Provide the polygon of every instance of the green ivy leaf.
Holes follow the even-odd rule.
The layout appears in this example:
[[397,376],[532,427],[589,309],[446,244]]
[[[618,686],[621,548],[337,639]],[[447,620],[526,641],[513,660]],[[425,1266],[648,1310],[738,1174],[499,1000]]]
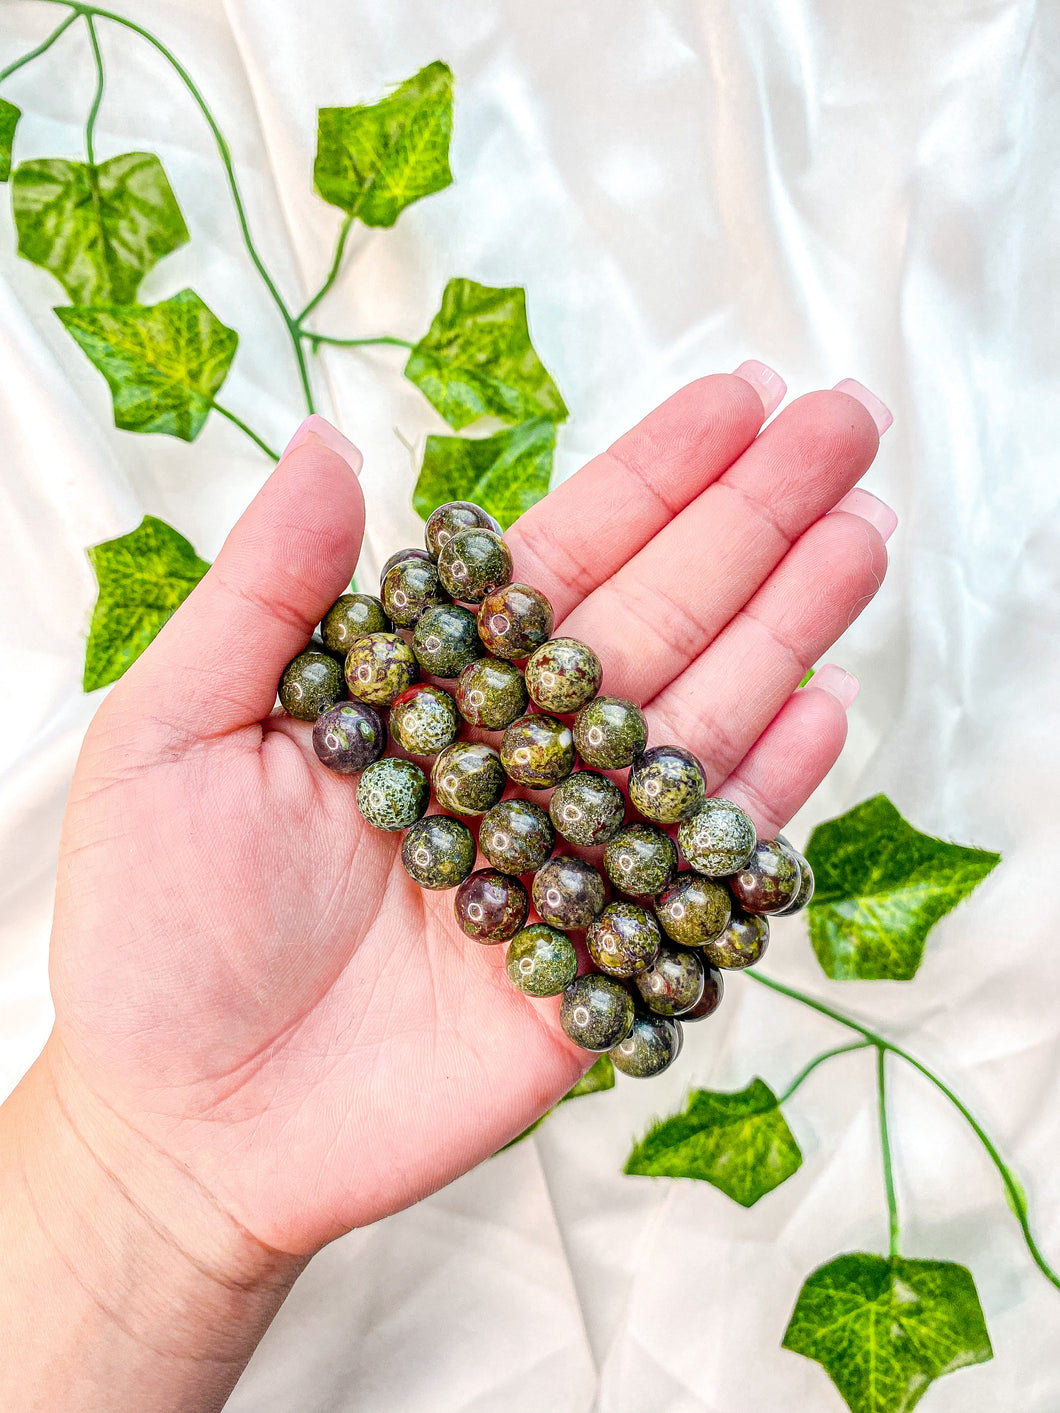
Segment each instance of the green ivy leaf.
[[909,1413],[932,1382],[953,1370],[992,1359],[992,1348],[971,1273],[963,1266],[948,1262],[888,1258],[868,1253],[849,1253],[813,1271],[802,1288],[783,1341],[784,1347],[821,1363],[853,1413]]
[[14,136],[22,112],[16,105],[0,98],[0,182],[7,182],[11,174]]
[[610,1089],[615,1086],[615,1074],[612,1062],[607,1054],[601,1054],[589,1069],[556,1104],[515,1138],[498,1151],[505,1151],[530,1135],[563,1103],[569,1100]]
[[532,345],[527,322],[525,291],[519,287],[492,287],[456,277],[446,285],[440,309],[429,330],[412,351],[404,371],[452,426],[458,430],[489,413],[509,423],[542,416],[561,423],[569,414],[555,384]]
[[234,357],[239,335],[219,321],[194,291],[187,289],[167,300],[152,306],[59,307],[55,313],[95,366],[102,372],[112,393],[116,426],[130,431],[167,433],[191,442],[200,432]]
[[83,684],[86,693],[117,679],[135,661],[211,566],[197,556],[191,544],[165,521],[146,515],[140,525],[128,534],[89,548],[88,553],[99,588],[88,637]]
[[816,877],[816,891],[808,912],[811,943],[824,972],[832,979],[911,979],[921,963],[927,935],[933,925],[973,890],[1000,861],[1000,854],[948,843],[915,830],[884,795],[876,795],[840,817],[815,828],[806,851]]
[[452,122],[452,73],[444,63],[437,60],[400,85],[396,90],[374,105],[321,108],[318,114],[318,136],[313,178],[317,192],[325,200],[373,227],[390,227],[408,205],[451,184],[449,150]]
[[767,1084],[757,1077],[744,1090],[735,1092],[693,1091],[683,1112],[657,1123],[633,1150],[624,1169],[627,1174],[691,1178],[708,1181],[746,1208],[789,1178],[802,1164],[802,1153],[781,1112],[777,1098]]
[[159,260],[189,240],[188,232],[160,160],[153,154],[133,152],[93,165],[62,159],[37,159],[20,164],[12,179],[13,210],[19,239],[19,254],[56,276],[75,305],[126,304],[134,303],[141,280]]
[[556,425],[548,418],[534,418],[484,439],[430,435],[412,500],[415,508],[425,520],[436,506],[453,499],[471,500],[495,516],[505,528],[547,493],[552,472]]

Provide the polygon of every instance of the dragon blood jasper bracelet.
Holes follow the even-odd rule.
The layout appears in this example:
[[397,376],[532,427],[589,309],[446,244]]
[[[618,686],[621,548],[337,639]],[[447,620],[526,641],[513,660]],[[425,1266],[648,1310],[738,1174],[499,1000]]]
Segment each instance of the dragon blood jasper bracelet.
[[[384,565],[379,596],[344,593],[326,614],[314,641],[285,668],[279,687],[280,703],[291,716],[314,722],[313,743],[320,762],[338,773],[356,775],[355,804],[369,825],[402,834],[401,858],[408,875],[424,889],[455,889],[454,914],[463,933],[483,944],[506,943],[506,971],[512,985],[530,997],[562,996],[560,1020],[567,1037],[588,1051],[607,1052],[618,1070],[638,1078],[660,1074],[680,1053],[683,1022],[705,1019],[723,999],[723,972],[755,965],[768,947],[770,918],[805,908],[815,888],[811,866],[783,837],[762,841],[745,811],[726,799],[707,796],[703,769],[693,753],[677,745],[649,745],[646,719],[634,702],[601,694],[602,667],[592,648],[570,637],[553,637],[553,607],[533,586],[512,582],[512,559],[495,518],[467,501],[436,508],[426,523],[425,548],[399,551]],[[502,734],[497,747],[460,737],[463,724]],[[512,788],[552,791],[547,806],[508,792]],[[593,969],[581,972],[572,932],[582,935]],[[558,839],[579,850],[598,850],[597,862],[555,850]],[[405,753],[424,762],[384,754],[390,736]],[[625,792],[606,772],[627,771]],[[489,866],[474,871],[479,850]],[[428,814],[432,794],[441,813]]]

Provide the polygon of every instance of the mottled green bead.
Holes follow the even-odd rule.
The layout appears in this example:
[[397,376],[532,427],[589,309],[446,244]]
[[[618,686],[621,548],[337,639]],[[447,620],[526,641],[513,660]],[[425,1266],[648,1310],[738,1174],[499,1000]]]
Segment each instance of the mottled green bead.
[[366,821],[374,827],[391,832],[407,828],[425,814],[430,798],[429,782],[424,772],[414,763],[395,757],[385,757],[366,767],[360,777],[356,794],[357,807]]
[[382,582],[381,593],[384,610],[397,626],[413,628],[425,610],[436,605],[448,603],[449,597],[441,584],[436,565],[428,560],[407,558],[401,560],[388,571]]
[[717,966],[705,962],[704,988],[702,996],[695,1006],[681,1015],[682,1024],[707,1018],[716,1011],[724,996],[724,984],[723,973]]
[[278,691],[281,704],[288,714],[300,720],[313,721],[324,711],[328,710],[345,696],[342,671],[335,659],[326,653],[308,650],[295,657],[284,669]]
[[599,659],[588,645],[570,637],[557,637],[549,640],[532,655],[526,666],[526,680],[531,699],[542,710],[563,714],[577,712],[596,696],[602,679],[602,667]]
[[512,558],[507,546],[499,534],[477,527],[461,531],[446,541],[438,557],[438,571],[443,586],[452,597],[464,603],[479,604],[489,594],[509,583],[512,575]]
[[470,725],[482,727],[488,730],[502,730],[525,713],[529,700],[522,672],[514,663],[483,656],[465,667],[458,678],[454,691],[456,702],[462,716]]
[[688,819],[698,811],[704,803],[706,792],[702,767],[694,755],[683,748],[671,745],[662,745],[644,751],[635,758],[627,782],[630,802],[646,818],[661,824],[672,824]]
[[423,888],[441,890],[458,886],[472,872],[476,855],[475,839],[467,825],[447,815],[431,815],[418,820],[407,829],[402,845],[402,863],[410,877]]
[[502,526],[491,514],[473,503],[465,501],[453,501],[441,505],[432,512],[425,525],[425,543],[431,559],[437,560],[444,545],[452,536],[465,529],[477,527],[488,529],[500,535]]
[[377,706],[390,704],[416,682],[419,675],[416,659],[410,646],[399,634],[376,633],[363,636],[354,643],[347,656],[345,668],[346,680],[351,697]]
[[669,836],[653,825],[638,822],[626,825],[606,845],[604,855],[604,867],[613,884],[622,892],[638,897],[654,897],[668,887],[677,872],[677,850]]
[[483,854],[494,867],[504,872],[521,875],[539,870],[552,853],[555,837],[554,830],[548,815],[542,807],[532,802],[507,798],[494,806],[482,819],[479,830],[479,846]]
[[549,814],[559,834],[575,846],[588,847],[605,844],[620,830],[625,817],[625,798],[620,788],[607,777],[596,772],[583,770],[573,773],[553,791],[549,805]]
[[631,977],[651,966],[658,955],[661,943],[661,933],[654,917],[634,903],[619,901],[608,904],[589,926],[586,935],[586,944],[592,960],[601,972],[620,977]]
[[755,964],[765,954],[769,939],[769,923],[765,916],[749,914],[734,910],[730,921],[719,937],[703,945],[701,951],[711,964],[722,969],[742,969]]
[[705,981],[705,966],[699,956],[689,949],[662,945],[652,966],[635,977],[634,983],[647,1007],[657,1014],[669,1017],[683,1014],[697,1005],[702,997]]
[[813,897],[815,889],[815,877],[811,866],[805,856],[788,846],[795,857],[800,869],[800,886],[798,892],[790,903],[776,913],[775,916],[788,916],[801,911],[809,904]]
[[757,843],[755,826],[747,814],[734,803],[718,796],[707,799],[698,811],[678,827],[678,840],[682,853],[696,871],[709,877],[726,877],[736,872],[748,861]]
[[382,717],[375,708],[365,703],[354,701],[343,701],[319,715],[314,725],[313,742],[316,755],[324,765],[340,774],[357,774],[382,756],[387,744],[387,729]]
[[603,908],[606,895],[604,880],[597,869],[581,859],[570,856],[558,856],[548,860],[535,873],[532,888],[533,903],[541,919],[549,925],[565,930],[585,929]]
[[506,954],[506,971],[513,985],[526,994],[536,997],[557,996],[573,981],[577,973],[578,961],[574,946],[564,932],[540,923],[524,928],[514,936]]
[[465,934],[485,944],[494,944],[513,938],[525,924],[529,908],[529,899],[526,889],[518,878],[490,868],[474,872],[459,885],[454,901],[454,913],[458,924]]
[[746,913],[775,914],[787,908],[797,898],[801,883],[801,870],[793,849],[777,841],[760,839],[747,862],[727,882],[737,902]]
[[671,884],[656,898],[655,911],[661,927],[669,938],[685,947],[700,947],[720,934],[728,923],[731,913],[731,895],[723,885],[696,872],[682,871]]
[[413,632],[412,649],[424,672],[440,678],[455,678],[473,661],[483,656],[484,648],[478,635],[475,616],[467,609],[451,603],[425,609],[419,619]]
[[380,573],[380,590],[388,572],[396,565],[408,559],[418,559],[424,561],[429,561],[430,557],[425,549],[415,548],[407,548],[398,551],[391,555],[384,564]]
[[449,693],[436,686],[421,683],[415,685],[396,699],[391,705],[389,722],[392,735],[401,747],[410,754],[423,756],[436,755],[456,740],[460,726],[456,705]]
[[585,764],[595,769],[619,769],[630,765],[636,755],[643,751],[647,738],[647,726],[642,713],[634,703],[624,698],[598,696],[580,709],[575,719],[573,733],[577,753]]
[[554,622],[553,610],[547,598],[531,586],[517,583],[508,585],[486,596],[478,610],[478,631],[485,646],[496,657],[511,660],[520,660],[528,657],[550,637]]
[[609,1055],[616,1069],[629,1077],[644,1078],[655,1077],[667,1069],[677,1057],[681,1048],[680,1022],[655,1014],[637,1016],[629,1035],[610,1050]]
[[437,801],[442,808],[464,815],[481,815],[498,803],[505,789],[506,776],[497,751],[483,742],[457,741],[437,755],[432,768],[431,781]]
[[368,633],[391,631],[392,625],[379,599],[368,594],[352,593],[342,595],[329,610],[320,624],[321,637],[326,649],[345,654],[356,639]]
[[628,1036],[634,1025],[635,1009],[632,997],[620,980],[597,973],[587,973],[569,983],[564,989],[560,1015],[561,1026],[569,1038],[583,1049],[595,1052],[609,1051]]
[[513,722],[505,731],[501,744],[500,753],[505,771],[515,783],[534,788],[544,788],[558,784],[571,773],[575,759],[571,729],[557,718],[546,714],[528,714]]

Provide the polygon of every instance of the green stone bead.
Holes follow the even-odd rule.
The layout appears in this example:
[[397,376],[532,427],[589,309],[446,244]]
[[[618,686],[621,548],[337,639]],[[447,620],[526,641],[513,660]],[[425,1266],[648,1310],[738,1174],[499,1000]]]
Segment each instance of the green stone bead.
[[723,973],[717,966],[705,962],[704,990],[700,1000],[693,1008],[681,1014],[682,1024],[707,1018],[716,1011],[724,996],[724,982]]
[[335,659],[326,653],[309,650],[301,653],[289,662],[282,675],[278,691],[281,704],[288,714],[300,720],[313,721],[323,712],[328,710],[345,697],[342,671]]
[[613,884],[622,892],[638,897],[655,897],[671,883],[677,872],[677,850],[669,836],[653,825],[634,822],[621,829],[605,846],[604,867]]
[[400,635],[391,633],[374,633],[360,638],[353,644],[346,659],[345,674],[351,697],[376,705],[389,705],[416,682],[419,675],[416,659],[410,646]]
[[526,666],[526,680],[531,699],[542,710],[563,714],[577,712],[596,696],[602,680],[602,666],[596,654],[586,645],[570,637],[557,637],[549,640],[532,655]]
[[534,788],[554,786],[571,774],[575,759],[571,729],[557,718],[546,714],[529,714],[518,719],[506,729],[501,744],[500,753],[505,771],[515,783]]
[[604,881],[598,870],[581,859],[570,856],[559,856],[548,860],[535,873],[532,886],[532,896],[535,908],[543,922],[563,930],[586,929],[604,905],[606,894]]
[[473,873],[460,884],[454,900],[454,911],[457,922],[465,934],[485,944],[494,944],[513,938],[525,924],[529,908],[529,899],[526,889],[518,878],[492,869],[484,869]]
[[313,742],[315,753],[323,765],[341,774],[357,774],[382,756],[387,744],[387,729],[382,717],[375,708],[365,703],[354,701],[343,701],[321,714],[314,725]]
[[677,1057],[681,1048],[681,1032],[679,1022],[654,1014],[637,1016],[629,1035],[610,1050],[609,1055],[616,1069],[630,1077],[643,1078],[655,1077],[667,1069]]
[[815,877],[811,866],[805,856],[793,849],[791,849],[799,865],[801,878],[799,890],[792,901],[778,912],[775,916],[788,916],[801,911],[807,906],[812,899],[815,889]]
[[657,1014],[669,1017],[680,1015],[694,1008],[702,998],[705,984],[705,966],[699,956],[691,950],[662,945],[652,966],[635,977],[634,983],[647,1007]]
[[341,596],[329,610],[320,624],[321,638],[326,648],[331,651],[346,654],[354,641],[365,634],[391,631],[392,625],[379,599],[368,594],[350,593]]
[[647,740],[647,725],[639,708],[630,700],[614,697],[598,696],[580,709],[575,719],[573,733],[577,753],[585,764],[595,769],[619,769],[628,766],[643,749]]
[[461,821],[445,815],[431,815],[418,820],[407,829],[402,845],[402,863],[410,877],[423,888],[439,890],[455,887],[464,881],[473,870],[476,854],[476,843],[470,829]]
[[596,973],[588,973],[570,982],[564,989],[560,1015],[561,1026],[569,1038],[583,1049],[595,1052],[609,1051],[627,1037],[633,1028],[636,1013],[632,997],[620,980]]
[[442,586],[436,566],[429,560],[408,558],[401,560],[388,571],[382,582],[381,593],[384,610],[397,626],[413,628],[425,610],[433,606],[448,603],[449,597]]
[[514,936],[506,954],[506,971],[513,985],[526,994],[536,997],[559,995],[576,978],[578,963],[576,949],[563,931],[539,923],[524,928]]
[[425,549],[415,548],[407,548],[398,551],[389,557],[383,566],[380,575],[380,589],[382,593],[382,585],[388,572],[396,565],[408,559],[418,559],[424,561],[429,561],[430,557]]
[[456,705],[449,693],[439,687],[422,683],[414,686],[397,698],[391,705],[389,721],[391,733],[400,746],[410,754],[425,756],[437,754],[455,741],[459,732],[460,723]]
[[479,506],[467,501],[454,501],[443,504],[433,511],[425,524],[425,544],[432,560],[437,560],[444,545],[452,536],[467,528],[485,528],[501,534],[501,526],[495,518]]
[[482,727],[488,730],[502,730],[526,712],[529,700],[522,672],[514,663],[483,656],[465,667],[458,678],[455,689],[456,703],[462,716],[470,725]]
[[412,649],[423,671],[439,678],[456,678],[473,661],[483,656],[484,649],[478,634],[475,617],[468,609],[452,604],[446,604],[425,609],[418,621],[413,632]]
[[776,914],[787,908],[797,898],[801,883],[801,870],[793,850],[777,841],[760,839],[747,862],[727,882],[737,902],[744,912],[758,914]]
[[661,933],[654,917],[636,904],[620,901],[610,903],[589,925],[586,935],[586,944],[592,960],[601,972],[620,977],[632,977],[653,965],[661,947]]
[[478,611],[478,631],[485,646],[494,656],[508,660],[520,660],[528,657],[551,637],[554,620],[552,607],[546,597],[533,587],[523,584],[509,584],[485,597]]
[[692,753],[680,747],[669,745],[662,745],[644,751],[635,758],[627,782],[630,802],[646,818],[660,824],[672,824],[691,818],[702,806],[706,796],[705,782],[701,765]]
[[703,945],[701,949],[705,957],[713,966],[723,969],[742,969],[755,964],[765,954],[769,939],[769,922],[765,916],[749,914],[734,910],[730,921],[719,937]]
[[670,939],[686,947],[700,947],[719,936],[727,925],[731,915],[731,895],[722,884],[695,872],[684,871],[656,898],[655,911],[661,927]]
[[437,755],[431,773],[431,781],[437,801],[442,808],[463,815],[481,815],[498,803],[505,789],[506,776],[497,751],[483,742],[457,741]]
[[392,832],[407,828],[424,815],[430,801],[430,787],[425,773],[414,763],[395,757],[385,757],[366,767],[360,777],[356,793],[356,804],[363,818],[375,828]]
[[494,806],[482,819],[479,830],[479,846],[483,854],[494,867],[503,872],[519,875],[536,872],[549,858],[554,847],[555,833],[549,817],[542,807],[532,802],[507,798]]
[[678,826],[678,841],[682,852],[695,871],[708,877],[726,877],[736,872],[746,864],[758,843],[755,826],[747,814],[734,803],[718,796],[707,799],[697,812]]
[[442,547],[437,561],[439,575],[443,586],[452,597],[464,603],[480,604],[487,595],[508,584],[511,580],[513,566],[510,551],[501,536],[492,531],[475,527],[461,531],[449,538]]
[[549,805],[549,814],[558,833],[569,842],[581,848],[606,844],[621,828],[625,817],[625,798],[620,788],[607,777],[596,772],[583,770],[572,774],[553,791]]

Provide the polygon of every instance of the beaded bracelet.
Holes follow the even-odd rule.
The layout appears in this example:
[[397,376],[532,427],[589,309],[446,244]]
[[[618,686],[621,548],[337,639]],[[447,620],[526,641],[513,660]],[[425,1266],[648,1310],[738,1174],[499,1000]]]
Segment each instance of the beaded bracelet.
[[[426,523],[425,548],[400,550],[382,568],[380,596],[344,593],[323,618],[317,638],[287,666],[279,685],[280,702],[290,715],[312,722],[315,753],[330,770],[357,777],[356,806],[370,826],[402,834],[401,863],[417,885],[434,890],[455,888],[454,916],[465,934],[484,944],[507,943],[506,970],[512,984],[531,998],[562,995],[560,1020],[567,1037],[586,1050],[607,1053],[622,1073],[642,1078],[665,1071],[681,1050],[682,1024],[712,1015],[723,997],[723,971],[753,966],[767,949],[770,918],[805,908],[815,888],[811,865],[783,838],[760,840],[748,815],[731,800],[707,796],[704,772],[694,754],[676,745],[648,746],[648,724],[633,701],[600,694],[602,667],[592,648],[570,637],[553,637],[553,609],[543,593],[512,580],[512,559],[496,519],[468,501],[437,507]],[[602,870],[576,854],[554,854],[557,836],[577,849],[603,848]],[[502,734],[499,748],[460,737],[461,723]],[[581,974],[572,933],[581,933],[595,969]],[[547,809],[506,789],[552,789]],[[390,736],[408,756],[433,759],[429,773],[410,758],[384,755]],[[451,691],[420,680],[421,674],[455,683]],[[625,793],[608,773],[627,770]],[[479,849],[490,867],[473,871]],[[443,813],[427,815],[432,793]],[[465,820],[479,820],[478,842]],[[608,903],[607,881],[621,897]],[[531,899],[539,921],[528,922]]]

